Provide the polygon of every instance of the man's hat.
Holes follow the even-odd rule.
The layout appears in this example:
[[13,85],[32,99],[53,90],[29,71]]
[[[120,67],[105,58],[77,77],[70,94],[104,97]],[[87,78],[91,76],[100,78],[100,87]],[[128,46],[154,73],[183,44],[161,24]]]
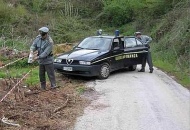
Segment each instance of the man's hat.
[[39,30],[39,31],[47,33],[49,32],[49,29],[46,27],[41,27]]
[[141,32],[136,32],[133,34],[137,35],[140,34],[141,36]]

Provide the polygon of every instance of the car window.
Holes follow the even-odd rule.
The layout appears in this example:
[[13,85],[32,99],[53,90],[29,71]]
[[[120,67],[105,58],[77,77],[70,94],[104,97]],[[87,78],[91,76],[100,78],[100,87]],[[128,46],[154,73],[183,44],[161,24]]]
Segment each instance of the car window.
[[119,39],[115,39],[112,41],[117,42],[119,43]]
[[109,38],[95,37],[87,37],[89,38],[85,38],[78,46],[79,48],[90,49],[105,50],[109,50],[109,49],[111,45],[111,39]]
[[136,38],[137,44],[138,45],[143,45],[142,42],[137,39]]
[[130,38],[131,37],[126,37],[125,40],[125,46],[126,48],[138,46],[142,46],[144,44],[142,42],[137,39],[132,37]]
[[118,39],[114,39],[113,42],[113,46],[112,44],[113,48],[118,47],[119,47],[119,40]]
[[130,47],[134,47],[138,44],[137,43],[135,38],[125,38],[125,46],[126,48]]

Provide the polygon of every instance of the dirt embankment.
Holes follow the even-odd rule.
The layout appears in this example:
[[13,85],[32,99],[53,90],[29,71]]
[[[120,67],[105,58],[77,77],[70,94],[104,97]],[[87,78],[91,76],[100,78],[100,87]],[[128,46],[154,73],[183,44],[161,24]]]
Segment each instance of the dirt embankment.
[[[3,119],[3,117],[8,118],[7,122],[13,121],[12,124],[19,124],[20,127],[9,125],[5,122],[4,124],[1,120],[0,126],[0,130],[16,130],[20,129],[25,130],[56,130],[71,129],[71,128],[75,122],[76,118],[83,113],[83,109],[89,102],[85,98],[81,98],[80,94],[75,90],[79,87],[84,86],[83,81],[79,80],[69,79],[61,75],[57,75],[57,80],[62,86],[54,90],[44,91],[40,91],[38,86],[34,87],[26,88],[21,86],[13,91],[13,93],[8,96],[4,101],[0,103],[0,118]],[[5,86],[0,86],[1,97],[8,92],[8,88],[3,87]]]
[[[75,79],[56,74],[57,83],[60,87],[53,90],[41,91],[39,85],[26,87],[24,83],[19,84],[0,104],[0,130],[19,130],[17,129],[26,130],[63,130],[71,129],[75,122],[77,117],[81,115],[85,106],[90,102],[86,99],[81,97],[79,92],[86,91],[80,88],[84,88],[84,81],[80,79]],[[0,100],[8,93],[19,80],[18,78],[10,78],[4,79],[0,78]],[[72,48],[71,45],[66,45],[62,44],[64,45],[59,45],[55,46],[54,54],[61,53],[61,49],[62,50],[66,51]],[[12,55],[14,58],[18,58],[16,52],[15,54],[13,50],[5,49],[1,52],[3,57],[8,57]],[[2,66],[4,65],[3,60],[0,65]],[[21,56],[27,56],[27,54]],[[10,59],[12,58],[7,58]]]

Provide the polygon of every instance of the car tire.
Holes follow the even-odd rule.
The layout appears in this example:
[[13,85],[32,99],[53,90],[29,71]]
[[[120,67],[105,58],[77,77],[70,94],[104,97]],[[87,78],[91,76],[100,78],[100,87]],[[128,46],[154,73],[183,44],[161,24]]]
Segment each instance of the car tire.
[[102,64],[100,69],[99,72],[99,77],[98,75],[99,79],[107,79],[109,77],[110,73],[110,65],[107,63],[103,63],[105,64]]
[[137,66],[138,65],[131,65],[133,66],[129,66],[129,71],[135,71]]

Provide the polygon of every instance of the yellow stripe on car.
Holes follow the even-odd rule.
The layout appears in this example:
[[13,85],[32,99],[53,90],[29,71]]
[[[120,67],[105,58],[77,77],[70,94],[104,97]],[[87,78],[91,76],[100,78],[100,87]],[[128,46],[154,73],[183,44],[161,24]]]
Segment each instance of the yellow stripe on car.
[[113,57],[115,57],[115,60],[120,60],[126,58],[137,58],[138,57],[138,53],[143,53],[148,51],[141,51],[137,52],[123,53],[121,54],[108,57],[95,61],[90,64],[93,64],[104,60],[109,59]]

